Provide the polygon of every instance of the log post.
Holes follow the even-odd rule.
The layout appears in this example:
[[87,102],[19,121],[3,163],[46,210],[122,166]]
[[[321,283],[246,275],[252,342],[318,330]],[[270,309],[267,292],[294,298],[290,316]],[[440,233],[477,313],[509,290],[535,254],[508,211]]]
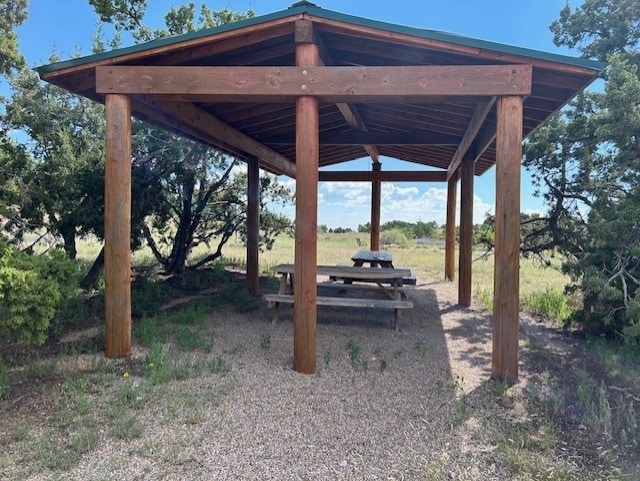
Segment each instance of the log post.
[[374,178],[372,182],[371,216],[370,231],[370,248],[372,251],[376,251],[380,250],[380,232],[381,210],[381,182],[380,178],[375,176],[375,172],[381,172],[381,164],[378,162],[372,162],[372,170],[374,174]]
[[455,175],[448,181],[447,200],[446,222],[445,231],[445,279],[452,282],[455,278],[455,248],[456,220],[457,186],[457,179]]
[[246,284],[247,290],[250,295],[254,296],[258,294],[259,280],[259,269],[258,265],[259,261],[259,210],[260,192],[259,163],[257,159],[253,158],[247,161],[248,172],[247,173],[247,225]]
[[105,241],[105,267],[104,271],[105,287],[105,355],[109,358],[124,357],[131,353],[131,259],[130,253],[131,231],[131,103],[128,96],[112,94],[105,97],[106,110],[105,208],[104,215]]
[[459,262],[459,304],[463,306],[470,307],[472,300],[472,241],[473,219],[474,177],[474,159],[470,154],[466,154],[461,165],[461,195],[460,218]]
[[[294,350],[293,369],[298,372],[310,374],[316,372],[317,362],[316,348],[317,326],[317,281],[316,277],[317,265],[317,193],[319,158],[319,112],[317,98],[310,96],[300,96],[296,101],[296,192],[295,253],[294,284]],[[312,41],[314,35],[309,35],[310,21],[298,21],[296,25],[296,65],[303,67],[320,65],[319,48]]]
[[496,157],[496,193],[494,283],[492,353],[492,379],[514,383],[518,380],[519,280],[520,238],[520,183],[523,123],[523,98],[518,96],[499,97],[497,104]]

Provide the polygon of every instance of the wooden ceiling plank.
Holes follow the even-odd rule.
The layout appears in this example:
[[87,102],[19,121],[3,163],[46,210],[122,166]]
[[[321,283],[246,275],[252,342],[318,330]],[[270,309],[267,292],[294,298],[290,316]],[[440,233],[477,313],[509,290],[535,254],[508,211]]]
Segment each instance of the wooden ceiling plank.
[[[344,132],[331,131],[320,134],[320,142],[324,145],[435,145],[458,145],[461,140],[460,136],[425,131],[405,132],[378,132],[370,131],[352,130]],[[282,135],[272,137],[258,136],[257,140],[264,144],[280,144],[291,145],[295,144],[295,138],[291,135]]]
[[464,156],[470,149],[487,116],[493,107],[496,100],[496,96],[489,101],[478,105],[472,117],[468,127],[452,159],[447,172],[447,181],[453,176],[460,165]]
[[403,97],[416,98],[438,95],[453,96],[482,95],[528,95],[531,91],[531,67],[526,65],[494,65],[485,66],[337,67],[205,67],[119,66],[97,67],[96,72],[96,92],[101,93],[140,94],[201,95],[272,100],[278,97],[296,97],[302,94],[323,97],[331,102],[383,99],[396,100]]

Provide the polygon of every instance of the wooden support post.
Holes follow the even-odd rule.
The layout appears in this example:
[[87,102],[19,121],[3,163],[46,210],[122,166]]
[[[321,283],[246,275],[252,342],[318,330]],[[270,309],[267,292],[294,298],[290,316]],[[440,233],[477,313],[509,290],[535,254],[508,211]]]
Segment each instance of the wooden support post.
[[[317,193],[319,158],[319,113],[317,97],[301,96],[296,99],[296,193],[294,296],[294,350],[293,369],[298,372],[310,374],[316,372],[317,362],[316,348],[317,322]],[[318,47],[312,43],[298,43],[296,47],[296,65],[301,66],[319,65],[320,61]]]
[[259,211],[260,191],[259,168],[258,159],[248,159],[247,165],[248,169],[247,178],[247,250],[246,285],[248,293],[254,296],[258,294],[259,280],[258,258],[259,254]]
[[455,176],[448,180],[447,203],[445,235],[445,279],[452,282],[455,278],[455,248],[456,226],[457,181]]
[[519,280],[520,238],[520,182],[523,126],[523,98],[518,96],[499,97],[497,104],[496,155],[496,195],[493,324],[492,379],[514,383],[518,380]]
[[[370,249],[373,251],[380,251],[380,231],[381,209],[381,181],[374,175],[374,179],[372,183],[371,214],[370,231]],[[372,162],[372,172],[381,172],[381,164],[378,162]]]
[[459,292],[458,301],[460,305],[467,307],[471,305],[472,299],[472,241],[473,219],[474,177],[474,160],[472,156],[468,154],[464,157],[461,166],[461,196],[460,219],[459,262]]
[[105,267],[104,271],[105,285],[105,354],[107,358],[124,357],[131,353],[131,269],[130,252],[131,230],[131,103],[128,96],[112,94],[105,97],[106,110],[105,208],[104,214],[105,242]]

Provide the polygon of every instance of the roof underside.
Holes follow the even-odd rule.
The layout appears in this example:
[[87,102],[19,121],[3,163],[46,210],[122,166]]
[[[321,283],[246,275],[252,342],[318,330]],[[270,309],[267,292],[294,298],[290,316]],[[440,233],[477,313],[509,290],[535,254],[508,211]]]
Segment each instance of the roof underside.
[[[38,70],[43,79],[69,90],[104,103],[104,95],[96,93],[96,67],[110,65],[151,66],[295,66],[295,21],[311,20],[325,66],[441,66],[525,64],[533,67],[532,90],[524,103],[524,136],[528,135],[598,76],[602,66],[595,62],[552,55],[430,31],[411,29],[351,17],[304,4],[281,12],[210,30],[149,43],[131,48],[42,67]],[[422,138],[426,135],[446,134],[449,141],[436,144],[394,143],[375,143],[374,151],[381,155],[441,169],[447,169],[479,105],[487,101],[486,97],[456,97],[455,101],[435,98],[417,103],[407,99],[397,103],[320,104],[320,139],[355,130],[384,134],[388,138]],[[295,104],[291,102],[273,103],[223,102],[192,98],[179,100],[194,106],[261,143],[273,151],[295,162]],[[214,138],[162,111],[153,95],[133,95],[133,114],[137,117],[243,158],[254,157],[223,138]],[[320,143],[320,167],[369,156],[371,146]],[[495,162],[495,140],[477,157],[476,174],[482,174]],[[491,139],[491,131],[495,132],[495,104],[484,120],[476,136]]]

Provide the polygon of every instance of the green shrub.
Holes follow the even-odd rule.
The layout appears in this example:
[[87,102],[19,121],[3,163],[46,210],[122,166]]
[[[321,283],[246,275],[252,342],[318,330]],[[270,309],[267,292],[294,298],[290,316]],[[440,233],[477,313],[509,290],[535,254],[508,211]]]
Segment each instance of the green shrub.
[[78,289],[78,266],[61,252],[56,250],[46,255],[31,255],[23,253],[8,245],[0,243],[0,311],[0,335],[22,343],[43,344],[46,339],[50,322],[61,307]]
[[8,375],[8,370],[0,358],[0,400],[8,399],[11,391],[10,383]]
[[568,297],[559,289],[546,289],[544,292],[531,294],[526,300],[526,305],[531,312],[551,321],[558,322],[562,322],[572,314],[572,309],[567,305]]
[[385,246],[396,246],[401,248],[405,248],[410,247],[410,242],[406,234],[403,230],[399,229],[392,229],[387,231],[383,231],[380,236],[380,243]]

